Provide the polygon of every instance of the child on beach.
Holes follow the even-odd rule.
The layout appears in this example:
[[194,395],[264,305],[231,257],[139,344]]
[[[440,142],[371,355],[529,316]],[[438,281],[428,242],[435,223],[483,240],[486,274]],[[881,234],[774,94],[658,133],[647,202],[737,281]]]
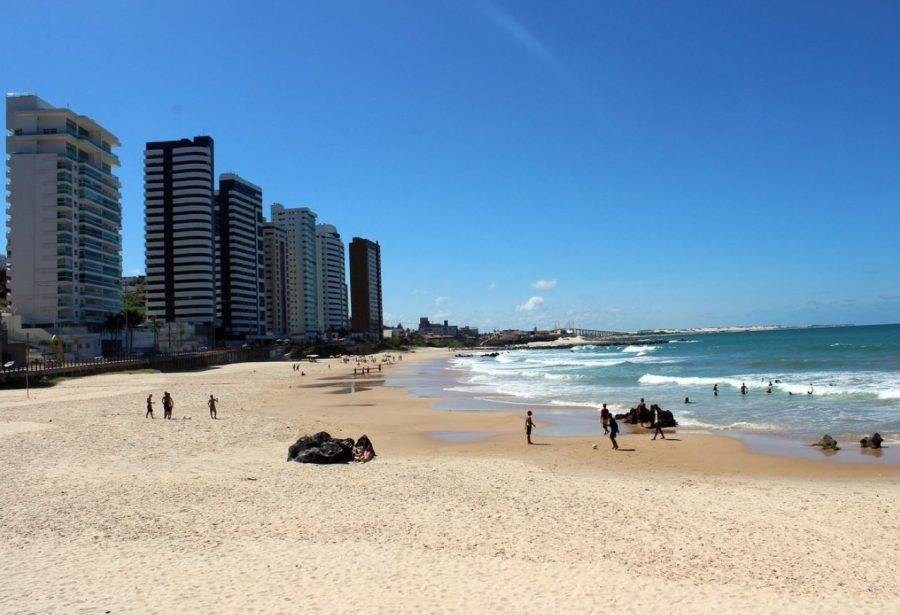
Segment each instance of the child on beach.
[[604,435],[609,433],[608,423],[609,425],[610,414],[608,409],[606,403],[603,403],[602,408],[600,414],[601,418],[601,422],[604,430]]
[[153,405],[152,394],[149,394],[146,401],[147,406],[147,410],[144,418],[150,417],[149,418],[153,419]]
[[211,394],[208,403],[210,414],[211,419],[217,419],[217,405],[218,399]]
[[609,420],[609,437],[613,446],[613,449],[615,450],[619,449],[616,438],[619,431],[618,425],[616,421],[614,416],[610,415]]
[[531,435],[534,425],[532,415],[532,411],[528,410],[526,418],[525,425],[527,444],[532,445]]

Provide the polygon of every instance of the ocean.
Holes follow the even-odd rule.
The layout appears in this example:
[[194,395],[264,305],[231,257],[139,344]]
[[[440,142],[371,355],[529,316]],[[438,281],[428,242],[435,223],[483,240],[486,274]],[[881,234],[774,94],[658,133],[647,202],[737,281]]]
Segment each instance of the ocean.
[[[885,325],[669,336],[650,346],[586,346],[570,349],[512,350],[491,357],[453,357],[446,366],[447,376],[441,385],[439,409],[508,409],[512,406],[539,407],[541,418],[559,423],[558,435],[595,432],[597,409],[604,402],[616,412],[626,411],[642,398],[673,411],[681,429],[691,431],[765,433],[804,440],[816,439],[826,432],[840,439],[856,438],[877,431],[888,441],[900,441],[900,325]],[[740,395],[741,383],[747,383],[748,395]],[[713,397],[712,385],[718,384],[719,394]],[[436,394],[419,386],[420,394]],[[766,392],[772,380],[772,393]]]

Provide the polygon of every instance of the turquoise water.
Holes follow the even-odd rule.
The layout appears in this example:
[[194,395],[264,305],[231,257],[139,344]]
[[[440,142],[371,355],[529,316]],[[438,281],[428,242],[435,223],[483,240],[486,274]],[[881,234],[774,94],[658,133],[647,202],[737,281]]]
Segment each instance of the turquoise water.
[[[450,365],[456,372],[456,381],[444,390],[495,402],[543,405],[552,414],[552,407],[582,409],[592,416],[603,401],[618,411],[634,406],[641,397],[674,412],[682,428],[690,430],[770,433],[799,438],[812,438],[827,434],[854,438],[877,431],[888,440],[900,440],[900,325],[878,326],[825,328],[744,333],[699,334],[662,339],[653,346],[584,347],[561,350],[513,350],[494,358],[452,358]],[[739,394],[742,382],[749,388],[748,395]],[[719,396],[712,396],[713,384],[718,384]],[[771,393],[766,393],[770,379],[773,384]],[[683,403],[686,396],[694,403]]]

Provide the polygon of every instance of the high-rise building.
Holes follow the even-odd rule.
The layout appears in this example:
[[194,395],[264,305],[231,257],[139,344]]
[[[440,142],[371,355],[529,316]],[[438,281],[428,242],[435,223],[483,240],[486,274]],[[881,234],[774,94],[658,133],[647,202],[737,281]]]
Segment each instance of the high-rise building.
[[216,264],[217,316],[228,334],[237,336],[264,335],[266,331],[265,312],[262,195],[262,189],[233,173],[220,175],[218,190],[216,194]]
[[179,322],[211,325],[215,322],[216,304],[214,244],[214,140],[206,135],[192,139],[154,142],[147,142],[145,152],[146,297],[148,317],[157,317],[161,322]]
[[329,224],[318,224],[316,230],[318,277],[318,329],[328,333],[346,330],[348,323],[348,300],[344,244],[336,228]]
[[121,278],[121,226],[120,183],[111,170],[120,164],[112,149],[121,145],[115,135],[87,116],[80,115],[67,108],[56,108],[36,95],[7,95],[6,103],[8,203],[7,242],[10,284],[10,298],[14,312],[21,315],[23,323],[37,326],[100,325],[110,313],[118,313],[122,307]]
[[272,221],[285,231],[287,265],[285,270],[287,297],[287,311],[286,324],[289,335],[316,338],[318,331],[316,249],[316,214],[307,208],[287,208],[277,203],[272,205]]
[[355,333],[362,334],[374,339],[381,340],[383,331],[382,286],[380,244],[366,239],[354,236],[349,247],[350,262],[351,296],[352,307],[351,330]]
[[287,263],[286,244],[286,233],[284,229],[272,222],[263,224],[265,305],[266,309],[266,326],[269,334],[280,336],[287,334],[287,297],[286,274]]

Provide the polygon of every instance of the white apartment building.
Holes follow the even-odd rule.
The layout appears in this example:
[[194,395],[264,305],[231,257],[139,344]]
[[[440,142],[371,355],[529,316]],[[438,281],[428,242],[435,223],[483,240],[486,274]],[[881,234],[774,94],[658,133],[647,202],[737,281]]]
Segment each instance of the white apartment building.
[[287,305],[286,325],[288,334],[297,337],[315,338],[318,333],[318,298],[316,255],[316,214],[307,208],[287,208],[277,203],[272,205],[272,222],[285,231],[286,251],[286,266],[285,270]]
[[286,272],[287,265],[286,244],[286,234],[285,230],[272,222],[263,224],[264,264],[264,282],[267,332],[271,335],[282,336],[288,333],[286,320],[287,316],[287,297]]
[[228,334],[233,336],[266,335],[266,315],[265,310],[262,195],[261,188],[235,174],[228,173],[220,176],[218,190],[216,194],[216,262],[217,313],[219,320]]
[[9,263],[10,299],[14,313],[20,315],[25,326],[101,325],[107,315],[121,311],[121,210],[120,183],[111,170],[120,164],[112,149],[121,145],[115,135],[87,116],[80,115],[67,108],[57,108],[37,96],[12,94],[6,97],[6,137],[8,194],[7,253]]
[[216,314],[215,265],[214,258],[214,142],[209,136],[198,136],[193,139],[153,142],[147,142],[145,150],[146,298],[148,318],[156,317],[161,323],[180,322],[194,324],[213,325]]
[[346,281],[346,264],[344,244],[335,226],[328,224],[318,224],[316,228],[317,260],[318,270],[318,330],[325,332],[334,332],[348,329],[348,297]]

